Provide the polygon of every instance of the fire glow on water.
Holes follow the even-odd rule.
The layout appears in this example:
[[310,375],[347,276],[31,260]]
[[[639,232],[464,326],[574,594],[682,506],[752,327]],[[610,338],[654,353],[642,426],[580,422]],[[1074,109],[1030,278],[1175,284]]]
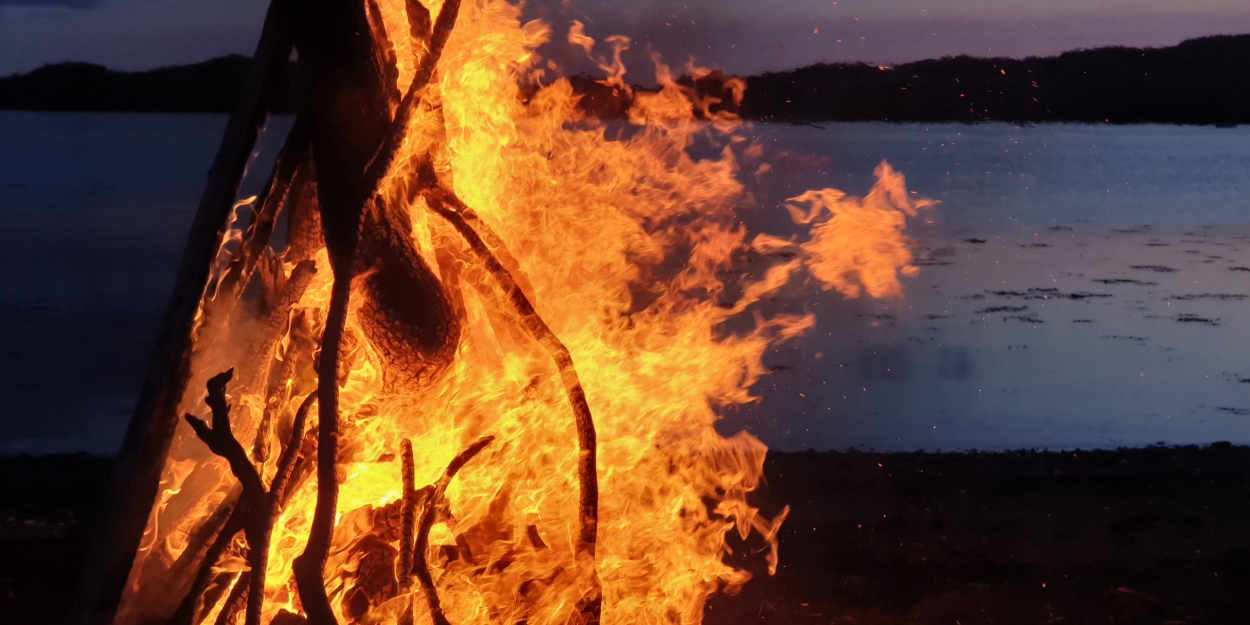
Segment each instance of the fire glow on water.
[[[544,22],[519,23],[520,8],[503,0],[467,2],[380,197],[406,209],[421,257],[441,278],[463,326],[451,365],[429,380],[415,381],[389,370],[350,310],[341,365],[338,515],[324,583],[340,623],[430,623],[419,588],[395,579],[397,501],[402,495],[400,440],[412,439],[416,485],[437,483],[453,457],[486,435],[494,440],[449,482],[425,554],[450,623],[565,624],[598,575],[604,623],[699,623],[707,596],[748,583],[750,575],[724,563],[729,532],[758,547],[771,572],[778,565],[777,532],[786,515],[765,519],[746,499],[760,483],[766,447],[746,432],[725,439],[713,426],[724,408],[753,401],[749,389],[766,371],[760,359],[769,347],[799,338],[815,321],[811,315],[764,316],[752,306],[789,283],[804,282],[851,297],[901,296],[899,277],[917,272],[904,235],[905,219],[931,203],[908,196],[901,176],[883,162],[871,193],[861,199],[830,189],[807,191],[777,208],[777,215],[809,228],[804,238],[749,234],[734,213],[743,202],[742,163],[759,157],[761,147],[738,135],[740,120],[678,83],[657,61],[658,92],[635,92],[624,132],[581,115],[571,85],[534,51],[556,35]],[[488,241],[546,323],[570,351],[593,413],[598,440],[599,515],[595,563],[584,562],[575,549],[578,528],[577,433],[558,370],[543,347],[527,333],[504,293],[454,230],[408,192],[424,157],[499,239]],[[194,532],[236,486],[230,469],[181,423],[165,467],[160,494],[129,581],[117,623],[145,623],[181,597],[170,585]],[[296,409],[316,385],[310,362],[330,296],[332,274],[324,248],[312,258],[317,269],[268,357],[292,367],[270,367],[268,384],[242,382],[228,388],[235,434],[250,449],[264,480],[271,478]],[[305,474],[276,518],[270,545],[263,622],[301,610],[291,562],[304,548],[315,506],[316,480]],[[254,379],[237,356],[246,348],[210,326],[197,328],[193,376],[179,411],[204,415],[204,379],[232,367]],[[213,623],[248,567],[246,539],[240,533],[213,571],[222,584],[197,607],[197,623]],[[416,63],[403,0],[382,0],[378,5],[397,63],[401,93],[413,79]],[[577,26],[567,39],[603,64],[610,84],[628,92],[619,60],[620,38],[597,44]],[[687,150],[696,140],[720,147],[719,158],[696,160]],[[298,266],[279,251],[272,256],[289,279]],[[726,329],[731,319],[754,320],[745,333]]]

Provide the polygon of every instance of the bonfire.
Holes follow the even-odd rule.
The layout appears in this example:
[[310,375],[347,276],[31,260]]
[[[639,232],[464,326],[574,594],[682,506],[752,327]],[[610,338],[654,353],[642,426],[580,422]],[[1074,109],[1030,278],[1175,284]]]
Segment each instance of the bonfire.
[[[789,283],[805,282],[852,297],[900,295],[899,276],[916,272],[903,230],[906,218],[928,204],[907,194],[901,176],[882,163],[873,192],[859,199],[831,189],[809,191],[776,208],[778,217],[804,225],[804,236],[787,238],[747,232],[734,212],[744,204],[742,177],[767,169],[733,109],[744,83],[717,76],[719,90],[697,87],[710,73],[692,66],[684,81],[657,61],[658,90],[636,91],[624,82],[620,37],[598,44],[576,23],[562,43],[582,48],[606,70],[601,84],[627,99],[627,120],[609,122],[584,114],[572,85],[536,49],[558,37],[549,24],[520,21],[520,7],[503,0],[324,0],[308,3],[276,1],[267,17],[244,101],[230,122],[189,240],[179,283],[123,452],[124,478],[84,604],[85,620],[120,624],[419,623],[439,624],[700,623],[708,596],[747,584],[750,574],[725,563],[731,532],[775,571],[778,533],[787,511],[767,519],[747,499],[760,483],[767,447],[745,432],[724,438],[713,426],[726,407],[751,402],[765,350],[812,327],[812,315],[763,315],[758,304]],[[253,146],[267,119],[267,85],[295,51],[299,60],[301,107],[261,196],[235,197]],[[716,147],[717,158],[695,159],[688,148],[697,141]]]

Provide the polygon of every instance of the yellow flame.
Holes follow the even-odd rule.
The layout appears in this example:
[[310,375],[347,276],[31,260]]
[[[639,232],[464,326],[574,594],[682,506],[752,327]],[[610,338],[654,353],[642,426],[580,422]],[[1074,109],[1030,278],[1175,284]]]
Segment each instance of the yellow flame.
[[[656,69],[660,91],[637,94],[626,125],[612,127],[577,113],[577,98],[566,79],[523,92],[541,74],[535,49],[552,35],[543,22],[520,23],[518,6],[503,0],[465,2],[440,66],[382,191],[390,206],[405,206],[417,161],[425,156],[503,242],[498,253],[549,326],[570,349],[599,431],[600,517],[597,563],[605,624],[699,623],[709,594],[745,583],[751,576],[724,563],[727,532],[764,546],[770,572],[777,566],[776,534],[789,509],[768,520],[746,501],[760,482],[767,448],[746,432],[724,438],[713,429],[722,407],[754,401],[748,389],[765,373],[760,357],[775,342],[797,338],[815,322],[811,315],[766,317],[751,308],[754,329],[736,335],[725,324],[803,272],[849,297],[900,295],[898,275],[916,272],[902,232],[906,217],[932,203],[909,198],[901,176],[884,163],[877,169],[878,183],[863,200],[829,189],[804,193],[785,205],[796,222],[812,226],[807,242],[746,233],[734,213],[743,192],[735,153],[741,121],[676,82],[662,64]],[[526,333],[498,287],[452,229],[427,211],[421,200],[410,206],[414,241],[437,274],[456,273],[465,329],[451,369],[426,388],[386,388],[382,360],[364,337],[354,311],[349,316],[340,383],[341,434],[339,515],[325,583],[341,622],[353,622],[349,596],[357,587],[369,594],[367,623],[397,623],[418,590],[377,590],[394,550],[386,516],[401,493],[398,441],[413,439],[417,486],[435,483],[452,457],[483,434],[496,438],[446,489],[447,509],[431,533],[429,559],[446,613],[453,623],[563,624],[592,582],[591,567],[574,553],[578,522],[576,433],[557,370],[541,347]],[[135,565],[117,623],[138,623],[169,608],[152,580],[173,569],[190,531],[235,485],[226,465],[210,455],[181,423],[166,467],[167,483]],[[316,494],[314,479],[304,479],[276,521],[271,544],[264,623],[282,610],[300,611],[290,563],[304,548]],[[203,377],[232,366],[243,348],[205,330],[197,336],[193,379],[181,409],[202,415]],[[407,88],[423,45],[408,38],[405,1],[380,0],[385,26],[399,61],[400,88]],[[230,388],[235,431],[247,448],[269,399],[264,388]],[[766,269],[760,279],[729,285],[724,270],[751,248],[759,252],[794,251],[793,259]],[[324,249],[315,258],[319,270],[296,311],[319,326],[329,299],[331,273]],[[283,388],[283,423],[314,384],[305,372],[272,387]],[[612,82],[625,87],[619,55],[626,41],[612,39],[613,58],[599,57]],[[718,158],[695,160],[686,149],[699,137],[724,146]],[[300,358],[301,343],[289,335],[277,343],[275,359]],[[247,567],[238,544],[217,567],[230,575]],[[567,40],[592,54],[595,44],[576,23]],[[212,623],[227,592],[199,612]],[[732,96],[740,101],[745,83],[729,81]],[[265,468],[271,476],[277,453],[268,453]],[[416,609],[416,623],[430,622],[423,609]]]

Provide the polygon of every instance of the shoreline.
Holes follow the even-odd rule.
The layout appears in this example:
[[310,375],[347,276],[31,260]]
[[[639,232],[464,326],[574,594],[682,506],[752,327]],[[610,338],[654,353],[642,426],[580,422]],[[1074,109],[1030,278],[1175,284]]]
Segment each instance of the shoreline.
[[[779,533],[780,567],[775,577],[766,573],[757,535],[744,542],[731,534],[726,562],[755,574],[736,596],[717,594],[709,601],[704,621],[710,625],[749,623],[1061,623],[1222,623],[1239,621],[1250,602],[1250,446],[1210,445],[1099,450],[917,453],[829,452],[770,452],[765,463],[765,481],[751,499],[769,517],[788,504],[792,512]],[[22,624],[54,623],[77,587],[74,583],[110,493],[113,459],[76,455],[0,457],[0,610]]]

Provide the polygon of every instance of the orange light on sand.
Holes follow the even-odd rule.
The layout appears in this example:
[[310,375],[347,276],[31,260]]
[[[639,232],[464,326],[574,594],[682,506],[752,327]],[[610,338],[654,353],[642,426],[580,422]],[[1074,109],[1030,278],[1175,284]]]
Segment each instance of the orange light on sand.
[[[729,531],[763,545],[770,571],[777,567],[777,532],[787,512],[765,519],[746,499],[759,484],[767,447],[746,432],[724,438],[713,427],[724,407],[755,401],[748,389],[765,373],[761,354],[778,342],[795,339],[815,323],[812,315],[763,318],[751,305],[805,274],[849,297],[902,295],[899,276],[916,274],[903,232],[906,218],[930,203],[911,199],[901,175],[882,163],[874,190],[861,200],[832,189],[805,192],[784,205],[795,222],[811,227],[805,240],[750,234],[734,214],[743,194],[736,151],[749,147],[740,120],[680,85],[660,66],[658,92],[636,94],[623,130],[579,114],[574,90],[534,50],[553,36],[548,24],[519,22],[520,8],[504,0],[467,1],[380,197],[409,215],[417,248],[442,281],[464,325],[452,365],[431,380],[411,381],[390,371],[350,310],[341,367],[338,519],[324,576],[331,603],[341,623],[429,623],[420,588],[395,579],[403,439],[411,439],[415,484],[436,484],[452,458],[482,436],[495,438],[448,483],[431,530],[426,558],[449,622],[563,625],[599,576],[605,624],[699,623],[709,594],[747,583],[749,574],[723,563]],[[598,440],[599,536],[593,562],[578,552],[578,443],[570,406],[551,356],[524,329],[506,294],[454,229],[409,192],[424,159],[493,233],[487,242],[572,357],[594,416]],[[236,486],[229,469],[181,423],[167,462],[159,505],[154,510],[116,622],[137,624],[170,610],[170,589],[161,583],[179,563],[189,537]],[[268,623],[282,611],[301,613],[291,563],[305,546],[316,499],[316,480],[303,478],[279,514],[272,533],[262,622]],[[287,321],[287,333],[272,349],[277,362],[310,358],[329,301],[332,275],[324,249],[312,259],[317,270]],[[203,415],[203,378],[234,366],[239,347],[211,328],[200,327],[184,412]],[[403,0],[382,0],[378,5],[398,64],[401,93],[412,80],[421,43],[410,40]],[[240,383],[228,389],[234,429],[246,447],[271,402],[263,385]],[[212,623],[248,565],[241,533],[216,565],[222,583],[197,611],[197,623]],[[284,388],[271,429],[283,430],[311,387],[304,369],[267,388]],[[792,251],[756,278],[743,280],[724,270],[749,252]],[[281,450],[274,436],[250,451],[265,480],[273,476]],[[626,89],[619,52],[629,42],[616,37],[602,62],[610,84]],[[686,150],[696,138],[722,147],[718,158],[697,160]],[[568,40],[592,55],[597,45],[577,23]],[[741,333],[727,331],[726,321],[754,314],[754,328]],[[275,254],[289,277],[298,264]],[[737,80],[730,89],[740,99],[745,85]]]

